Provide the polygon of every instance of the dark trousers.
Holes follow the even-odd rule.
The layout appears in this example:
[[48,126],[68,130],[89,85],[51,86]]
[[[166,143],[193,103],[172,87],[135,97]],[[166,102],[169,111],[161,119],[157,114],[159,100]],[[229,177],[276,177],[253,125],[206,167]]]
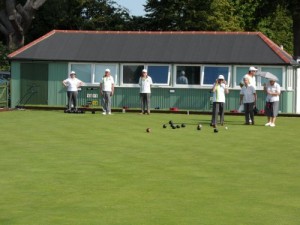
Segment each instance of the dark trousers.
[[218,116],[220,113],[220,122],[222,126],[224,122],[224,103],[222,102],[213,102],[213,106],[212,119],[211,121],[212,125],[217,125],[218,120]]
[[147,113],[150,113],[150,93],[140,93],[141,109],[142,113],[145,113],[147,110]]
[[252,103],[244,103],[244,107],[245,119],[246,124],[249,124],[250,121],[249,120],[250,118],[252,122],[254,125],[254,110],[253,112],[254,106],[254,102]]
[[71,110],[72,108],[72,104],[73,106],[73,108],[77,109],[77,99],[78,91],[67,91],[68,103],[68,109]]

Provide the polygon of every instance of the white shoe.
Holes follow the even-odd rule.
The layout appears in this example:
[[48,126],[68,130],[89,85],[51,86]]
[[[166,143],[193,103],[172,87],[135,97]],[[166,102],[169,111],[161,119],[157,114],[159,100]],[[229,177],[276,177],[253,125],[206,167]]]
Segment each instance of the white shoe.
[[106,112],[101,113],[104,115],[106,115]]
[[275,127],[276,126],[273,122],[272,124],[271,122],[270,127]]
[[111,112],[108,112],[108,115],[112,115]]
[[269,122],[264,125],[266,126],[270,126],[272,123]]

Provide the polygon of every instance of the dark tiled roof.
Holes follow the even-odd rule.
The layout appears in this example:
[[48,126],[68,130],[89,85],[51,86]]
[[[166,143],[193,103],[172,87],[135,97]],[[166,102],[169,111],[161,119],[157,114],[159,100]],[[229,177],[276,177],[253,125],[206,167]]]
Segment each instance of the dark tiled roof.
[[16,51],[9,55],[10,60],[38,60],[92,62],[117,62],[166,63],[188,63],[225,64],[262,64],[285,65],[294,63],[293,58],[260,32],[132,32],[94,31],[66,31],[54,30],[33,42]]

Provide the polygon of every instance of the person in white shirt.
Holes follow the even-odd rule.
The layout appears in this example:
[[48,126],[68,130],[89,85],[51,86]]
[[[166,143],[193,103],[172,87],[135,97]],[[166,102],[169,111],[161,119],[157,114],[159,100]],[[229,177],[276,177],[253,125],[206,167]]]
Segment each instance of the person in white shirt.
[[[255,124],[254,119],[254,112],[253,110],[256,103],[257,96],[256,95],[256,90],[254,86],[250,85],[250,82],[248,77],[243,78],[244,84],[240,92],[240,105],[243,104],[244,104],[245,121],[245,125],[249,125],[250,124],[254,125]],[[251,124],[250,122],[251,120]]]
[[67,87],[68,106],[68,107],[67,111],[71,111],[73,105],[75,112],[77,109],[77,102],[78,88],[80,88],[83,84],[84,83],[80,80],[76,78],[76,74],[75,71],[71,71],[70,76],[70,77],[62,81],[62,84],[66,87]]
[[[241,89],[244,85],[243,79],[246,78],[248,78],[249,82],[249,85],[254,86],[255,89],[256,87],[256,72],[259,70],[253,66],[249,67],[249,70],[247,74],[246,73],[240,83],[240,85]],[[249,117],[249,123],[252,123],[251,119]]]
[[268,84],[264,84],[264,91],[267,93],[265,110],[266,116],[267,114],[268,122],[264,125],[266,126],[275,127],[275,125],[276,117],[278,116],[279,106],[279,97],[281,92],[281,88],[280,85],[273,80],[270,79]]
[[111,97],[113,96],[114,92],[114,80],[110,73],[110,69],[106,69],[105,72],[105,74],[102,79],[100,83],[100,93],[102,97],[103,115],[107,115],[105,114],[111,115]]
[[256,78],[255,76],[258,69],[254,68],[256,67],[251,66],[249,69],[248,73],[244,75],[244,76],[240,83],[240,87],[243,87],[244,85],[243,79],[246,78],[248,78],[249,82],[249,85],[254,86],[256,89]]
[[140,78],[139,79],[140,93],[141,109],[141,113],[139,114],[146,114],[150,115],[150,103],[151,87],[152,83],[153,85],[152,79],[148,74],[146,69],[144,69]]
[[225,94],[228,94],[229,92],[228,87],[226,84],[226,83],[225,79],[223,75],[219,75],[218,78],[214,84],[212,89],[213,95],[213,110],[212,115],[211,126],[215,127],[217,126],[218,114],[220,114],[220,122],[222,126],[224,123],[224,112],[225,98]]

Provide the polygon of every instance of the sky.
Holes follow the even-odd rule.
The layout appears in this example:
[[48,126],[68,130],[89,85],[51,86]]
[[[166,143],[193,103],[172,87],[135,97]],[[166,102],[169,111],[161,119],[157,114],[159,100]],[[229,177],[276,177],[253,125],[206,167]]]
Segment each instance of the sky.
[[135,16],[143,16],[145,13],[143,5],[147,4],[146,3],[146,0],[113,0],[117,3],[122,6],[126,8],[130,11],[130,15]]

